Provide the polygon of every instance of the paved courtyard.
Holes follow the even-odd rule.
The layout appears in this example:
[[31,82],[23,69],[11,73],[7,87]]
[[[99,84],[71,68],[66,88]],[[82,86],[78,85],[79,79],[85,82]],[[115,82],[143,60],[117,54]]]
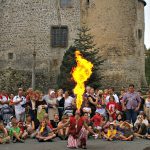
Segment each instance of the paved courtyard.
[[[89,140],[88,143],[88,149],[91,150],[142,150],[147,147],[149,147],[149,150],[150,150],[150,141],[148,140],[143,140],[139,139],[141,140],[136,140],[131,142],[127,142],[117,141],[110,142],[99,140]],[[49,143],[40,143],[35,140],[26,140],[25,143],[21,143],[13,144],[14,143],[8,144],[0,145],[0,150],[69,150],[66,147],[66,141],[56,141]]]

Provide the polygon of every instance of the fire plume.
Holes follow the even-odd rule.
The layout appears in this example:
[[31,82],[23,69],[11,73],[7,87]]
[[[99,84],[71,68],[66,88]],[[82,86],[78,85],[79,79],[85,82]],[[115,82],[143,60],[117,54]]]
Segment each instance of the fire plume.
[[79,51],[75,51],[75,54],[77,65],[75,68],[73,68],[72,74],[73,78],[76,83],[76,85],[74,89],[74,94],[76,94],[76,104],[78,111],[81,107],[83,98],[83,95],[85,91],[85,83],[90,77],[92,73],[93,64],[82,57],[81,53]]

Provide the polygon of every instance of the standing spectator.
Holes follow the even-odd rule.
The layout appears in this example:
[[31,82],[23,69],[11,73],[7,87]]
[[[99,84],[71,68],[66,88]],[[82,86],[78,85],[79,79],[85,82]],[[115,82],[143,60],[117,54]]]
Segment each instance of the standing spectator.
[[84,106],[82,110],[85,114],[86,112],[90,118],[91,111],[91,107],[90,109],[89,104],[87,101],[85,104],[85,108]]
[[106,108],[108,112],[109,116],[110,119],[110,117],[114,120],[115,120],[117,115],[116,116],[117,104],[115,101],[115,100],[114,96],[110,96],[109,98],[109,102],[107,104]]
[[40,96],[36,96],[36,100],[37,98],[36,103],[35,109],[36,107],[37,111],[37,115],[35,116],[37,116],[35,121],[35,125],[36,129],[39,125],[37,124],[42,121],[45,113],[46,113],[47,105],[46,101],[45,100],[44,98],[43,100],[43,94],[41,93],[37,95],[39,95]]
[[57,92],[57,98],[58,108],[59,116],[59,120],[61,120],[63,114],[64,108],[64,100],[65,102],[63,95],[63,90],[61,89],[60,88]]
[[56,114],[57,113],[58,115],[58,109],[57,100],[55,92],[52,90],[50,92],[50,96],[49,94],[46,98],[45,96],[45,100],[48,106],[48,112],[49,118],[50,120],[54,120],[54,114]]
[[138,114],[141,102],[141,100],[139,95],[136,91],[135,93],[134,85],[132,84],[130,84],[128,90],[128,91],[123,97],[123,104],[122,102],[123,106],[123,109],[126,113],[126,120],[130,121],[131,123],[131,120],[134,125],[135,122],[137,117],[137,113]]
[[13,103],[15,107],[15,114],[18,121],[23,121],[24,123],[25,117],[25,109],[26,99],[23,95],[23,89],[21,88],[19,88],[18,93],[18,95],[14,97],[13,102]]
[[119,99],[117,95],[117,94],[114,93],[114,87],[110,87],[108,91],[109,93],[109,95],[107,95],[106,100],[106,105],[109,101],[109,99],[111,95],[113,95],[116,103],[119,103]]
[[89,94],[88,99],[89,105],[91,109],[91,116],[92,118],[95,114],[96,108],[98,101],[98,99],[95,94],[94,89],[95,88],[91,88],[90,91],[90,96]]
[[141,101],[141,105],[140,106],[139,111],[144,111],[145,100],[142,95],[142,91],[140,90],[139,89],[138,93],[140,97]]
[[104,89],[104,91],[103,95],[104,101],[106,101],[106,97],[110,94],[109,93],[108,89]]
[[149,121],[150,121],[150,90],[148,93],[148,96],[145,101],[144,111]]
[[64,104],[64,111],[65,109],[64,114],[72,115],[73,113],[73,108],[74,110],[73,106],[74,98],[70,96],[70,95],[69,91],[65,91],[64,96],[64,101],[65,99]]
[[87,86],[86,89],[85,95],[83,95],[87,98],[90,94],[91,87],[89,86]]
[[10,121],[10,118],[13,114],[13,109],[9,106],[10,100],[5,92],[6,91],[3,91],[0,97],[1,111],[1,116],[2,114],[1,120],[2,118],[5,125]]

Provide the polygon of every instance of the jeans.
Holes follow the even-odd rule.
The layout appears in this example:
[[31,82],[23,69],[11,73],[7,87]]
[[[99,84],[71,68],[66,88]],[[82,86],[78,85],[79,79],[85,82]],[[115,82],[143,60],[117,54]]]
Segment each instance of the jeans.
[[137,113],[139,112],[137,112],[133,109],[128,109],[126,112],[126,120],[127,120],[133,123],[133,126],[137,118]]

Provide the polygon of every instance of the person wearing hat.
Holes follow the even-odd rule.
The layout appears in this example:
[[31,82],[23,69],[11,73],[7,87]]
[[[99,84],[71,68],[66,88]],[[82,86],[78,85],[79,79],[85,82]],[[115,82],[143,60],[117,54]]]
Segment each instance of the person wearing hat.
[[48,108],[48,115],[50,120],[54,120],[54,114],[58,114],[58,107],[56,95],[55,91],[51,90],[50,92],[49,90],[49,96],[48,94],[46,98],[45,96],[45,100],[47,104]]

